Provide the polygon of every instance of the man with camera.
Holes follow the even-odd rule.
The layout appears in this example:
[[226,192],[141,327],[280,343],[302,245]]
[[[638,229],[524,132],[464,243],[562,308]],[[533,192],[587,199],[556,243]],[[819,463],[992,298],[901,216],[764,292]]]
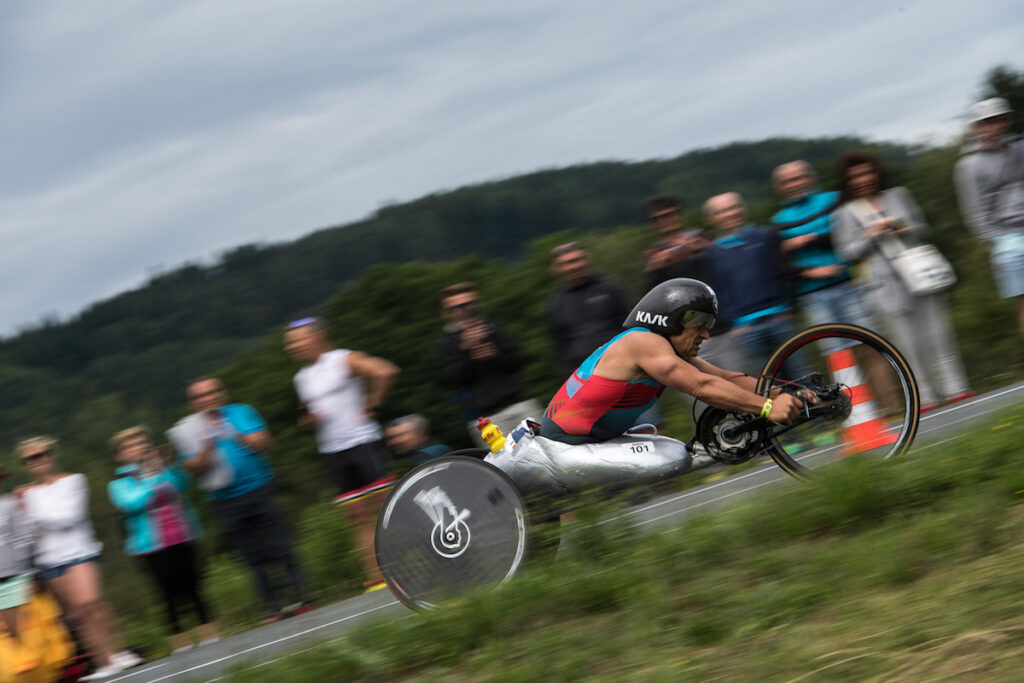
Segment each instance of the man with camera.
[[479,447],[486,447],[477,427],[477,417],[485,417],[507,434],[527,417],[538,417],[543,407],[534,399],[524,399],[517,375],[523,365],[516,342],[491,322],[480,316],[481,299],[475,283],[461,282],[442,289],[442,313],[446,321],[440,347],[440,358],[445,382],[460,393],[467,405],[467,430],[472,441]]

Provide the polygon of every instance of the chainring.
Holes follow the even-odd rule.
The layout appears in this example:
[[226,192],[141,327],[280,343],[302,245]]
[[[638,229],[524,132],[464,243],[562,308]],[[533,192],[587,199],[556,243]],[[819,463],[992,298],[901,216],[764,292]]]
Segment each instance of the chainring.
[[726,464],[733,465],[745,462],[757,455],[760,449],[755,447],[764,439],[763,429],[753,429],[749,431],[735,431],[737,427],[756,419],[753,415],[729,412],[708,406],[701,414],[697,421],[696,437],[714,460]]

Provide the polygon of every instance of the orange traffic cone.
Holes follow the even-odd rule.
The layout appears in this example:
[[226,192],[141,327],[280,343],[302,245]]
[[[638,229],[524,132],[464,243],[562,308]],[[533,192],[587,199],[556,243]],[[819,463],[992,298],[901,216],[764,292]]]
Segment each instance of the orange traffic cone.
[[835,382],[849,386],[852,393],[852,408],[850,416],[842,427],[845,445],[841,455],[846,456],[896,442],[897,434],[888,431],[884,420],[878,416],[874,399],[869,387],[860,372],[852,349],[844,349],[827,355],[827,361]]

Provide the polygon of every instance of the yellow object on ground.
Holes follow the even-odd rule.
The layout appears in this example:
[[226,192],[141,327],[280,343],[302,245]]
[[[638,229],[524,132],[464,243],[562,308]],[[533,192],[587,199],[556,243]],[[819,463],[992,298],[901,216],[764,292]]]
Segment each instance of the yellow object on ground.
[[74,646],[60,617],[61,611],[54,599],[46,592],[36,592],[28,603],[20,608],[19,626],[21,633],[21,644],[17,643],[7,632],[0,621],[0,681],[14,683],[50,683],[60,679],[64,669],[74,653]]

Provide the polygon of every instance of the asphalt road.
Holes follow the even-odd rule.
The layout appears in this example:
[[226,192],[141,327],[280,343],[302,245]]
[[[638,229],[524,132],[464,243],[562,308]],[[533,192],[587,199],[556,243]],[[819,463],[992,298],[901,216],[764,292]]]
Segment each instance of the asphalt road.
[[[229,670],[250,670],[317,647],[323,639],[340,634],[369,619],[411,617],[412,613],[384,589],[320,608],[304,615],[232,636],[214,644],[152,662],[107,680],[129,683],[157,683],[163,681],[216,681],[226,676]],[[638,527],[663,528],[679,524],[686,516],[731,504],[734,500],[777,482],[792,480],[780,468],[766,465],[679,493],[668,495],[635,507],[625,512]],[[957,404],[939,409],[923,416],[914,451],[919,452],[940,448],[972,423],[1001,408],[1024,399],[1024,383],[1000,389]]]

